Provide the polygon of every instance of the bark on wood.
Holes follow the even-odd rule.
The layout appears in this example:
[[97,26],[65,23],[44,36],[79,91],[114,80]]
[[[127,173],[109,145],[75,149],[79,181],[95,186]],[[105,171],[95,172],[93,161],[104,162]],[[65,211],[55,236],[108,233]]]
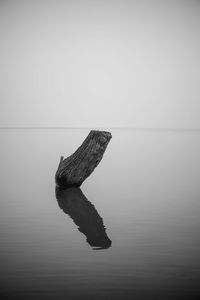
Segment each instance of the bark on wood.
[[61,157],[59,165],[55,177],[57,186],[68,188],[66,187],[79,187],[83,182],[94,170],[101,160],[108,144],[112,136],[110,132],[103,131],[99,131],[91,130],[90,132],[82,144],[72,155],[67,158]]
[[74,222],[78,227],[78,230],[86,236],[86,240],[92,248],[96,250],[105,249],[111,247],[112,242],[109,238],[106,233],[106,229],[104,225],[102,217],[98,213],[95,207],[85,196],[82,192],[80,188],[70,188],[63,190],[57,187],[56,190],[56,196],[58,203],[60,207],[65,213],[71,217]]

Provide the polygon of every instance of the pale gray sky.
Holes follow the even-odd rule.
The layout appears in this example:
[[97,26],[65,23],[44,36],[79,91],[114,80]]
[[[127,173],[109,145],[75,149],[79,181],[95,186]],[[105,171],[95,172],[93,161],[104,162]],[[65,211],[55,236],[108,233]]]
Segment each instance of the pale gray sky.
[[200,65],[199,61],[200,45],[199,33],[200,27],[200,1],[196,0],[114,0],[54,0],[0,0],[0,29],[1,41],[0,58],[1,62],[0,86],[0,126],[56,126],[79,127],[119,127],[200,128]]

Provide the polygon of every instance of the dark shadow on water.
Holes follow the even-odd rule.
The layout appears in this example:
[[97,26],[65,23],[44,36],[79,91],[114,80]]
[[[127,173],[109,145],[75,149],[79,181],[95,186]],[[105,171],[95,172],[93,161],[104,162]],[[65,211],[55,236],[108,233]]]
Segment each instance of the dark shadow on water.
[[107,248],[111,247],[112,242],[108,237],[106,233],[106,229],[103,223],[103,219],[101,217],[98,213],[94,205],[89,201],[87,199],[83,193],[80,188],[69,188],[64,190],[56,187],[56,196],[59,206],[65,213],[71,217],[74,222],[78,227],[78,230],[86,236],[86,240],[89,244],[95,250],[107,249]]

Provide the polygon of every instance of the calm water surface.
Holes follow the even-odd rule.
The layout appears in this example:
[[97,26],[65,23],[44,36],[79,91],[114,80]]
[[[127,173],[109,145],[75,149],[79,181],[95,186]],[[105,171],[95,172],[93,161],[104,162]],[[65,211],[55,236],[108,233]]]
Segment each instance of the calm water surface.
[[55,193],[54,175],[61,155],[67,156],[73,153],[88,134],[89,130],[19,130],[0,130],[1,153],[0,158],[0,235],[1,239],[0,250],[0,267],[1,299],[117,299],[153,299],[158,300],[197,299],[200,291],[200,235],[200,131],[112,130],[112,139],[99,166],[85,182],[80,189]]

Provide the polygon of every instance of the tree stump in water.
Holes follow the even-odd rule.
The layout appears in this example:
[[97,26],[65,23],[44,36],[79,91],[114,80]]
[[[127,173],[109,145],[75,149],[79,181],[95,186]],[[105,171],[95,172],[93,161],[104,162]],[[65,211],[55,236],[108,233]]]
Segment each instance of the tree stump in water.
[[64,159],[62,155],[55,177],[57,185],[64,188],[71,187],[79,187],[83,182],[94,170],[101,160],[108,144],[112,136],[110,132],[102,131],[91,130],[90,132],[80,147],[70,156]]

